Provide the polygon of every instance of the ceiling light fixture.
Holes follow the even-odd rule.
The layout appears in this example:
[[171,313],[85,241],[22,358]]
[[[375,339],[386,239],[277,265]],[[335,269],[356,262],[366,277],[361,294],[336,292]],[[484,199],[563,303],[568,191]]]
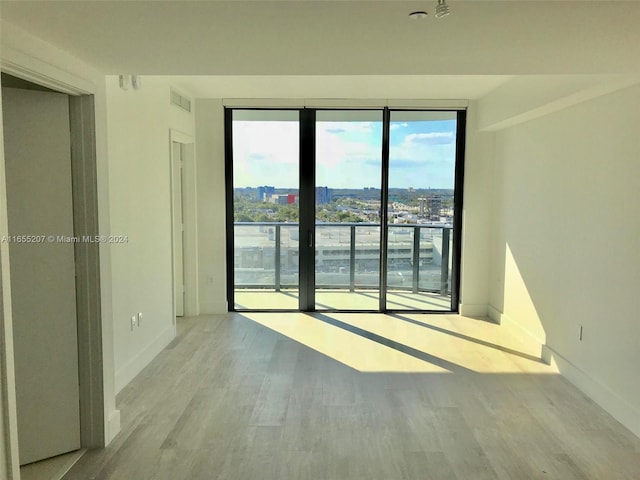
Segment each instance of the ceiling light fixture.
[[417,11],[410,13],[409,16],[412,20],[417,20],[426,18],[428,14],[424,11]]
[[446,0],[438,0],[438,5],[436,6],[435,15],[436,18],[441,18],[446,16],[450,14],[449,6],[446,4]]

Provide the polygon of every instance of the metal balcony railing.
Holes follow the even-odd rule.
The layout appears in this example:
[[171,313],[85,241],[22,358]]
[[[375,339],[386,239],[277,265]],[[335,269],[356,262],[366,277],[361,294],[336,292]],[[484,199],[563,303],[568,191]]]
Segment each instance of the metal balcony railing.
[[[236,289],[251,288],[272,289],[276,291],[297,286],[298,224],[282,222],[235,222],[235,252]],[[388,289],[410,291],[414,293],[429,292],[445,295],[450,294],[450,279],[451,225],[393,224],[388,226],[389,232],[387,249],[388,273],[403,280],[403,272],[411,274],[411,282],[407,284],[387,281]],[[379,283],[370,281],[358,284],[357,262],[379,265],[379,224],[369,223],[317,223],[316,228],[316,288],[347,289],[352,292],[361,288],[376,289]],[[437,284],[421,285],[421,274],[439,275]],[[364,233],[376,232],[371,241],[357,243],[359,230]],[[328,239],[318,234],[321,228],[329,231]],[[252,276],[267,279],[260,281],[250,281],[246,279]],[[378,271],[369,272],[369,277],[374,277]],[[283,229],[287,237],[283,244]],[[327,267],[336,270],[327,273]],[[245,279],[240,279],[240,274],[245,274]],[[348,229],[348,235],[341,235]]]

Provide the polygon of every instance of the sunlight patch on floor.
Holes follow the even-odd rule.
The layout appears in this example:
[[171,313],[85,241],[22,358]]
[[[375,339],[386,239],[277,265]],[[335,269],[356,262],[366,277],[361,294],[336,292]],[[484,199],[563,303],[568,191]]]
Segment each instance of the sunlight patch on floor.
[[251,320],[359,371],[366,372],[407,372],[440,373],[449,372],[445,368],[429,363],[384,345],[375,342],[338,327],[327,324],[309,315],[302,313],[242,313],[242,316]]
[[555,374],[558,370],[540,361],[540,346],[523,343],[519,334],[508,327],[481,320],[455,315],[324,313],[267,313],[245,312],[243,316],[359,371],[372,372],[534,373],[545,374]]

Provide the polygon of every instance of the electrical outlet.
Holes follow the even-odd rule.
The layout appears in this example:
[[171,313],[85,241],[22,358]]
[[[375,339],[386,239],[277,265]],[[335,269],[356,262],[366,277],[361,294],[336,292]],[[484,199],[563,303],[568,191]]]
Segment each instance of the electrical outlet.
[[144,313],[140,312],[139,311],[137,320],[138,326],[139,328],[140,326],[142,321],[143,315],[143,314]]
[[135,315],[131,317],[131,331],[133,331],[137,323],[137,318]]

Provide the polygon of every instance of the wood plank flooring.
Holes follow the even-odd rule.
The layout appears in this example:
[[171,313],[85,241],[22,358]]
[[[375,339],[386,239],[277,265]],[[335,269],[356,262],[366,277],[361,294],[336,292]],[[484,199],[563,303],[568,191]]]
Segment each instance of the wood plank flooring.
[[68,480],[199,480],[322,480],[483,479],[636,480],[640,478],[640,440],[539,359],[539,346],[521,343],[508,327],[454,315],[385,315],[329,314],[311,315],[293,314],[236,314],[180,319],[177,339],[119,394],[117,401],[122,417],[122,431],[108,448],[87,452],[64,478]]
[[79,459],[85,453],[84,449],[72,452],[29,464],[20,467],[20,474],[21,480],[61,480],[64,476]]

